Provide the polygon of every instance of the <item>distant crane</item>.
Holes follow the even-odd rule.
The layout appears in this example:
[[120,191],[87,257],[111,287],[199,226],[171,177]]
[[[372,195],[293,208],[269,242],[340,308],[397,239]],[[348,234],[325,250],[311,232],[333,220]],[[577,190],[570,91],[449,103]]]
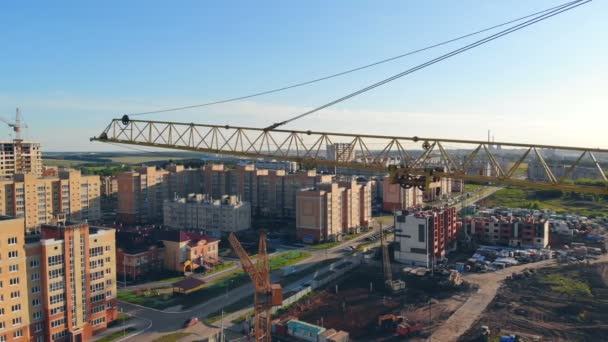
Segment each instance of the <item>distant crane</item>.
[[16,108],[16,112],[14,122],[12,122],[2,117],[0,117],[0,121],[4,122],[5,123],[10,127],[12,128],[15,133],[15,140],[21,141],[22,140],[21,135],[23,128],[27,128],[27,125],[23,123],[22,122],[21,116],[19,108]]
[[270,270],[266,242],[266,233],[261,231],[259,239],[258,253],[257,262],[254,264],[234,234],[235,233],[231,233],[228,239],[235,252],[241,261],[243,270],[250,276],[254,286],[254,317],[253,332],[256,342],[271,342],[271,312],[272,306],[282,305],[282,289],[280,284],[271,284],[270,279]]

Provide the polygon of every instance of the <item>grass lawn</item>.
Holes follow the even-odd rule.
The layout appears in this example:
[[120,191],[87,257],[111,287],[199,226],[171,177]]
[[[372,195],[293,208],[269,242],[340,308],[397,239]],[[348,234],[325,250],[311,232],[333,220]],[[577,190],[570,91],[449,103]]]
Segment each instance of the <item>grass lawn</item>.
[[575,200],[564,197],[554,198],[540,198],[534,190],[514,188],[506,188],[498,191],[491,196],[487,198],[486,202],[488,206],[500,206],[516,208],[533,208],[554,210],[558,213],[573,213],[589,217],[592,216],[603,216],[608,210],[608,201]]
[[214,269],[211,270],[206,272],[205,275],[209,275],[223,271],[234,266],[234,263],[230,261],[226,261],[228,262],[223,262],[220,264],[212,268]]
[[153,342],[176,342],[185,337],[192,335],[191,333],[178,332],[170,334],[166,335],[165,335],[152,341]]
[[130,334],[132,332],[136,331],[137,329],[133,327],[129,327],[122,331],[118,331],[104,337],[96,341],[99,342],[109,342],[114,341],[123,337]]
[[373,219],[377,220],[377,221],[382,223],[383,227],[385,227],[385,228],[393,225],[394,223],[394,216],[392,215],[385,215],[383,216],[373,217]]

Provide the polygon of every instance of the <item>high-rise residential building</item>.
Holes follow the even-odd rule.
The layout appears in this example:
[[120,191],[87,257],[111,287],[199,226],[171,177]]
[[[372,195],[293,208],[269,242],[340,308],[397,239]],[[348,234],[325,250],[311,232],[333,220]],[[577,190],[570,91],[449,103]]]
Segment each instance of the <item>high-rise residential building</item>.
[[212,199],[209,195],[195,194],[190,194],[184,198],[177,198],[171,201],[166,200],[164,204],[164,225],[174,228],[183,229],[192,229],[203,230],[212,235],[218,237],[224,234],[250,229],[251,227],[251,207],[249,203],[240,201],[237,196],[229,196],[225,195],[218,199]]
[[[47,341],[88,341],[95,333],[106,328],[108,324],[117,319],[118,313],[117,303],[115,233],[114,229],[90,227],[87,223],[66,222],[55,225],[42,225],[40,240],[27,247],[32,249],[32,255],[28,255],[29,262],[40,264],[39,269],[30,271],[30,278],[37,272],[41,280],[42,294],[41,298],[44,318],[44,329]],[[38,248],[40,253],[38,262],[35,253]]]
[[326,147],[327,159],[330,160],[342,162],[349,162],[355,160],[355,150],[354,152],[355,145],[350,143],[336,143],[332,144],[328,144]]
[[306,242],[324,241],[337,239],[339,234],[356,232],[359,227],[367,226],[371,218],[371,183],[358,183],[354,180],[342,180],[344,181],[317,184],[316,187],[298,191],[297,196],[296,225],[296,234],[298,238]]
[[35,338],[31,339],[30,325],[33,321],[30,318],[28,271],[29,266],[26,262],[25,239],[23,227],[23,218],[15,218],[1,215],[0,220],[0,332],[0,341],[45,341]]
[[25,228],[28,233],[36,232],[41,224],[52,222],[53,216],[58,213],[65,213],[70,220],[87,220],[92,221],[99,220],[101,216],[100,201],[100,180],[98,175],[82,176],[78,170],[61,170],[57,177],[40,177],[34,174],[15,174],[11,180],[0,180],[0,214],[25,218]]
[[394,256],[396,261],[404,264],[420,266],[430,268],[438,262],[444,259],[447,253],[456,248],[456,242],[457,234],[462,224],[456,220],[456,212],[454,207],[441,210],[421,211],[412,213],[404,212],[395,213],[395,242]]
[[227,168],[223,165],[210,164],[198,170],[188,169],[178,166],[164,170],[158,170],[153,167],[144,167],[135,172],[125,172],[118,175],[118,221],[125,223],[139,223],[162,222],[162,205],[164,201],[186,196],[190,193],[201,193],[210,195],[212,199],[218,199],[225,195],[237,195],[242,201],[251,204],[252,216],[275,216],[289,218],[295,218],[296,210],[296,194],[301,188],[313,187],[317,184],[331,181],[333,176],[318,174],[314,170],[289,173],[283,170],[257,170],[254,165],[243,165],[232,168]]
[[5,216],[1,216],[0,221],[0,300],[0,341],[88,341],[94,333],[103,329],[111,322],[117,318],[114,230],[105,228],[91,228],[85,223],[69,223],[52,226],[43,224],[40,236],[26,239],[23,231],[24,219]]
[[116,176],[103,176],[105,177],[101,177],[101,195],[107,197],[116,197],[118,193],[118,180]]
[[167,170],[158,170],[153,166],[142,167],[136,171],[125,172],[118,175],[117,179],[118,187],[118,220],[125,223],[132,223],[161,222],[163,211],[163,201],[178,196],[183,196],[193,192],[199,192],[200,186],[200,171],[195,169],[186,169],[182,166],[170,165]]
[[463,223],[464,231],[465,235],[479,242],[484,243],[506,245],[516,247],[546,248],[549,243],[549,222],[545,219],[537,219],[531,216],[522,217],[508,216],[494,216],[490,217],[477,217],[465,219]]
[[14,140],[12,141],[0,141],[0,178],[6,178],[18,173],[32,173],[38,176],[42,176],[42,157],[40,144],[36,142],[31,142],[20,140]]

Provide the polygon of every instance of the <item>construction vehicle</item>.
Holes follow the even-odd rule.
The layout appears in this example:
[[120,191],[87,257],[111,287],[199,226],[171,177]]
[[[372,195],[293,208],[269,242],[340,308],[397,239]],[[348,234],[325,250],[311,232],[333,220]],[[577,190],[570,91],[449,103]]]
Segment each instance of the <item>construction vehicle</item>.
[[403,316],[390,314],[379,316],[378,321],[378,325],[380,329],[385,330],[391,331],[394,335],[405,336],[413,334],[421,331],[425,327],[421,324],[408,322],[407,318]]
[[271,342],[271,310],[273,306],[277,306],[282,304],[282,289],[280,284],[271,284],[270,279],[270,272],[266,241],[266,232],[261,232],[259,238],[257,262],[254,264],[235,235],[231,233],[228,239],[231,245],[241,262],[243,270],[249,275],[254,285],[254,312],[253,333],[254,341],[259,342]]

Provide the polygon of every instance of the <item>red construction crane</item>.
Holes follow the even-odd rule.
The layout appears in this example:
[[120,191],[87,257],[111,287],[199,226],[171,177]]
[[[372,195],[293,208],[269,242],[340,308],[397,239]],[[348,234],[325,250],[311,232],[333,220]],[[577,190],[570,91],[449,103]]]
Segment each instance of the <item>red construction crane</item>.
[[271,284],[270,277],[270,270],[266,242],[266,232],[260,232],[257,262],[254,264],[234,234],[232,232],[228,239],[235,252],[241,261],[243,270],[250,276],[254,287],[254,316],[253,333],[256,342],[271,342],[271,312],[272,306],[282,305],[282,289],[280,284]]

